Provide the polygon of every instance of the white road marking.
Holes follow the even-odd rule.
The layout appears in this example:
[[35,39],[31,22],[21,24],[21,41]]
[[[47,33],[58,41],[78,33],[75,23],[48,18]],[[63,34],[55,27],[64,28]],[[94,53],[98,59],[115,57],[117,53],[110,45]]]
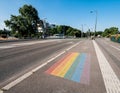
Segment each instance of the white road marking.
[[118,50],[119,52],[120,50],[120,48],[115,47],[115,46],[112,45],[110,46]]
[[11,45],[9,46],[0,46],[0,49],[12,48],[16,46]]
[[119,52],[120,50],[120,48],[114,47],[116,46],[111,45],[107,42],[103,41],[104,43],[112,47],[113,48],[118,50]]
[[9,44],[11,45],[0,46],[0,49],[12,48],[17,47],[30,45],[41,43],[44,43],[57,41],[59,40],[44,40],[46,41],[42,40],[44,41],[35,41],[23,43]]
[[37,67],[31,71],[33,73],[37,71],[44,66],[48,64],[47,63],[43,63],[43,64]]
[[0,93],[3,93],[2,89],[1,91],[0,89]]
[[116,74],[115,73],[107,60],[104,55],[95,41],[93,41],[93,42],[97,56],[99,64],[102,74],[105,86],[107,93],[120,93],[120,81]]
[[22,76],[15,80],[10,83],[2,88],[2,90],[8,90],[16,85],[22,81],[30,76],[35,72],[39,70],[39,69],[43,67],[52,61],[66,52],[66,50],[69,50],[78,45],[80,42],[77,43],[64,51],[60,53],[56,56],[52,58],[46,62],[32,70]]
[[67,50],[67,51],[78,45],[80,42],[83,42],[81,41],[72,46],[65,50]]
[[73,42],[69,42],[66,44],[73,44]]
[[32,75],[32,72],[29,72],[27,73],[15,80],[4,87],[3,86],[2,90],[6,90],[5,91],[10,89],[11,88],[25,79],[31,75]]
[[120,48],[114,46],[109,44],[110,43],[108,43],[104,41],[105,44],[109,45],[115,49],[118,49],[116,50],[120,51]]

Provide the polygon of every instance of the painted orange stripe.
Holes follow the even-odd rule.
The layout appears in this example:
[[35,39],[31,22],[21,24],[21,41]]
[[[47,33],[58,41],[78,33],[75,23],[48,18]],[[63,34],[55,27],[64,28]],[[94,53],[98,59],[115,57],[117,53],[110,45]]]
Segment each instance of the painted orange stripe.
[[74,54],[70,54],[64,61],[62,61],[60,65],[53,70],[51,74],[53,75],[57,75],[57,72],[58,74],[61,69],[66,63],[73,55]]
[[74,62],[74,61],[78,55],[78,53],[73,53],[72,57],[71,57],[61,69],[59,73],[58,72],[57,76],[64,77],[64,76],[71,66]]
[[50,74],[60,63],[61,65],[61,61],[62,62],[72,53],[67,54],[64,58],[63,58],[57,62],[52,66],[44,73],[46,73]]

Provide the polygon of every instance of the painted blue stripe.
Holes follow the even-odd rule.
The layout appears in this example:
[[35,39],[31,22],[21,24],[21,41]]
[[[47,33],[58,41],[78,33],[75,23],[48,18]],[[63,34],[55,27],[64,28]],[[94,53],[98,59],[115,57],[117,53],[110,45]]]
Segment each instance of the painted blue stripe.
[[73,75],[76,69],[76,68],[78,65],[80,61],[80,58],[81,54],[79,54],[74,62],[70,68],[65,75],[64,78],[68,79],[72,79],[71,78]]
[[84,53],[82,53],[79,61],[80,61],[71,79],[72,80],[78,82],[80,82],[80,80],[84,66],[84,65],[86,58],[86,54]]

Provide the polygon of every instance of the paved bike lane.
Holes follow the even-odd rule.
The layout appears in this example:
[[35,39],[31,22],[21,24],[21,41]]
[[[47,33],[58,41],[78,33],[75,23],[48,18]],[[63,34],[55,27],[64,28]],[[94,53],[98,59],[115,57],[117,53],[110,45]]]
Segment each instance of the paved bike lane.
[[101,72],[96,54],[92,41],[88,40],[85,41],[80,43],[76,46],[68,51],[67,51],[62,55],[46,65],[30,76],[15,86],[6,91],[3,92],[6,93],[106,93],[106,91],[103,79]]

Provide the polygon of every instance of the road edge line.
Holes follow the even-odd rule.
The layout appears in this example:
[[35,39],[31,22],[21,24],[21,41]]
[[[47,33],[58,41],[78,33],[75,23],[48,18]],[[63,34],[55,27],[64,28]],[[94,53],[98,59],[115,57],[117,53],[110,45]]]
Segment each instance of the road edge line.
[[67,51],[78,45],[81,41],[77,43],[76,44],[69,47],[70,48],[65,49],[65,51],[63,51],[56,56],[52,58],[45,63],[44,63],[32,70],[26,73],[20,77],[11,82],[5,86],[1,89],[2,91],[0,91],[2,93],[3,93],[3,91],[6,91],[10,89],[16,85],[24,80],[30,76],[35,72],[39,70],[39,69],[43,67],[55,59],[63,54]]

